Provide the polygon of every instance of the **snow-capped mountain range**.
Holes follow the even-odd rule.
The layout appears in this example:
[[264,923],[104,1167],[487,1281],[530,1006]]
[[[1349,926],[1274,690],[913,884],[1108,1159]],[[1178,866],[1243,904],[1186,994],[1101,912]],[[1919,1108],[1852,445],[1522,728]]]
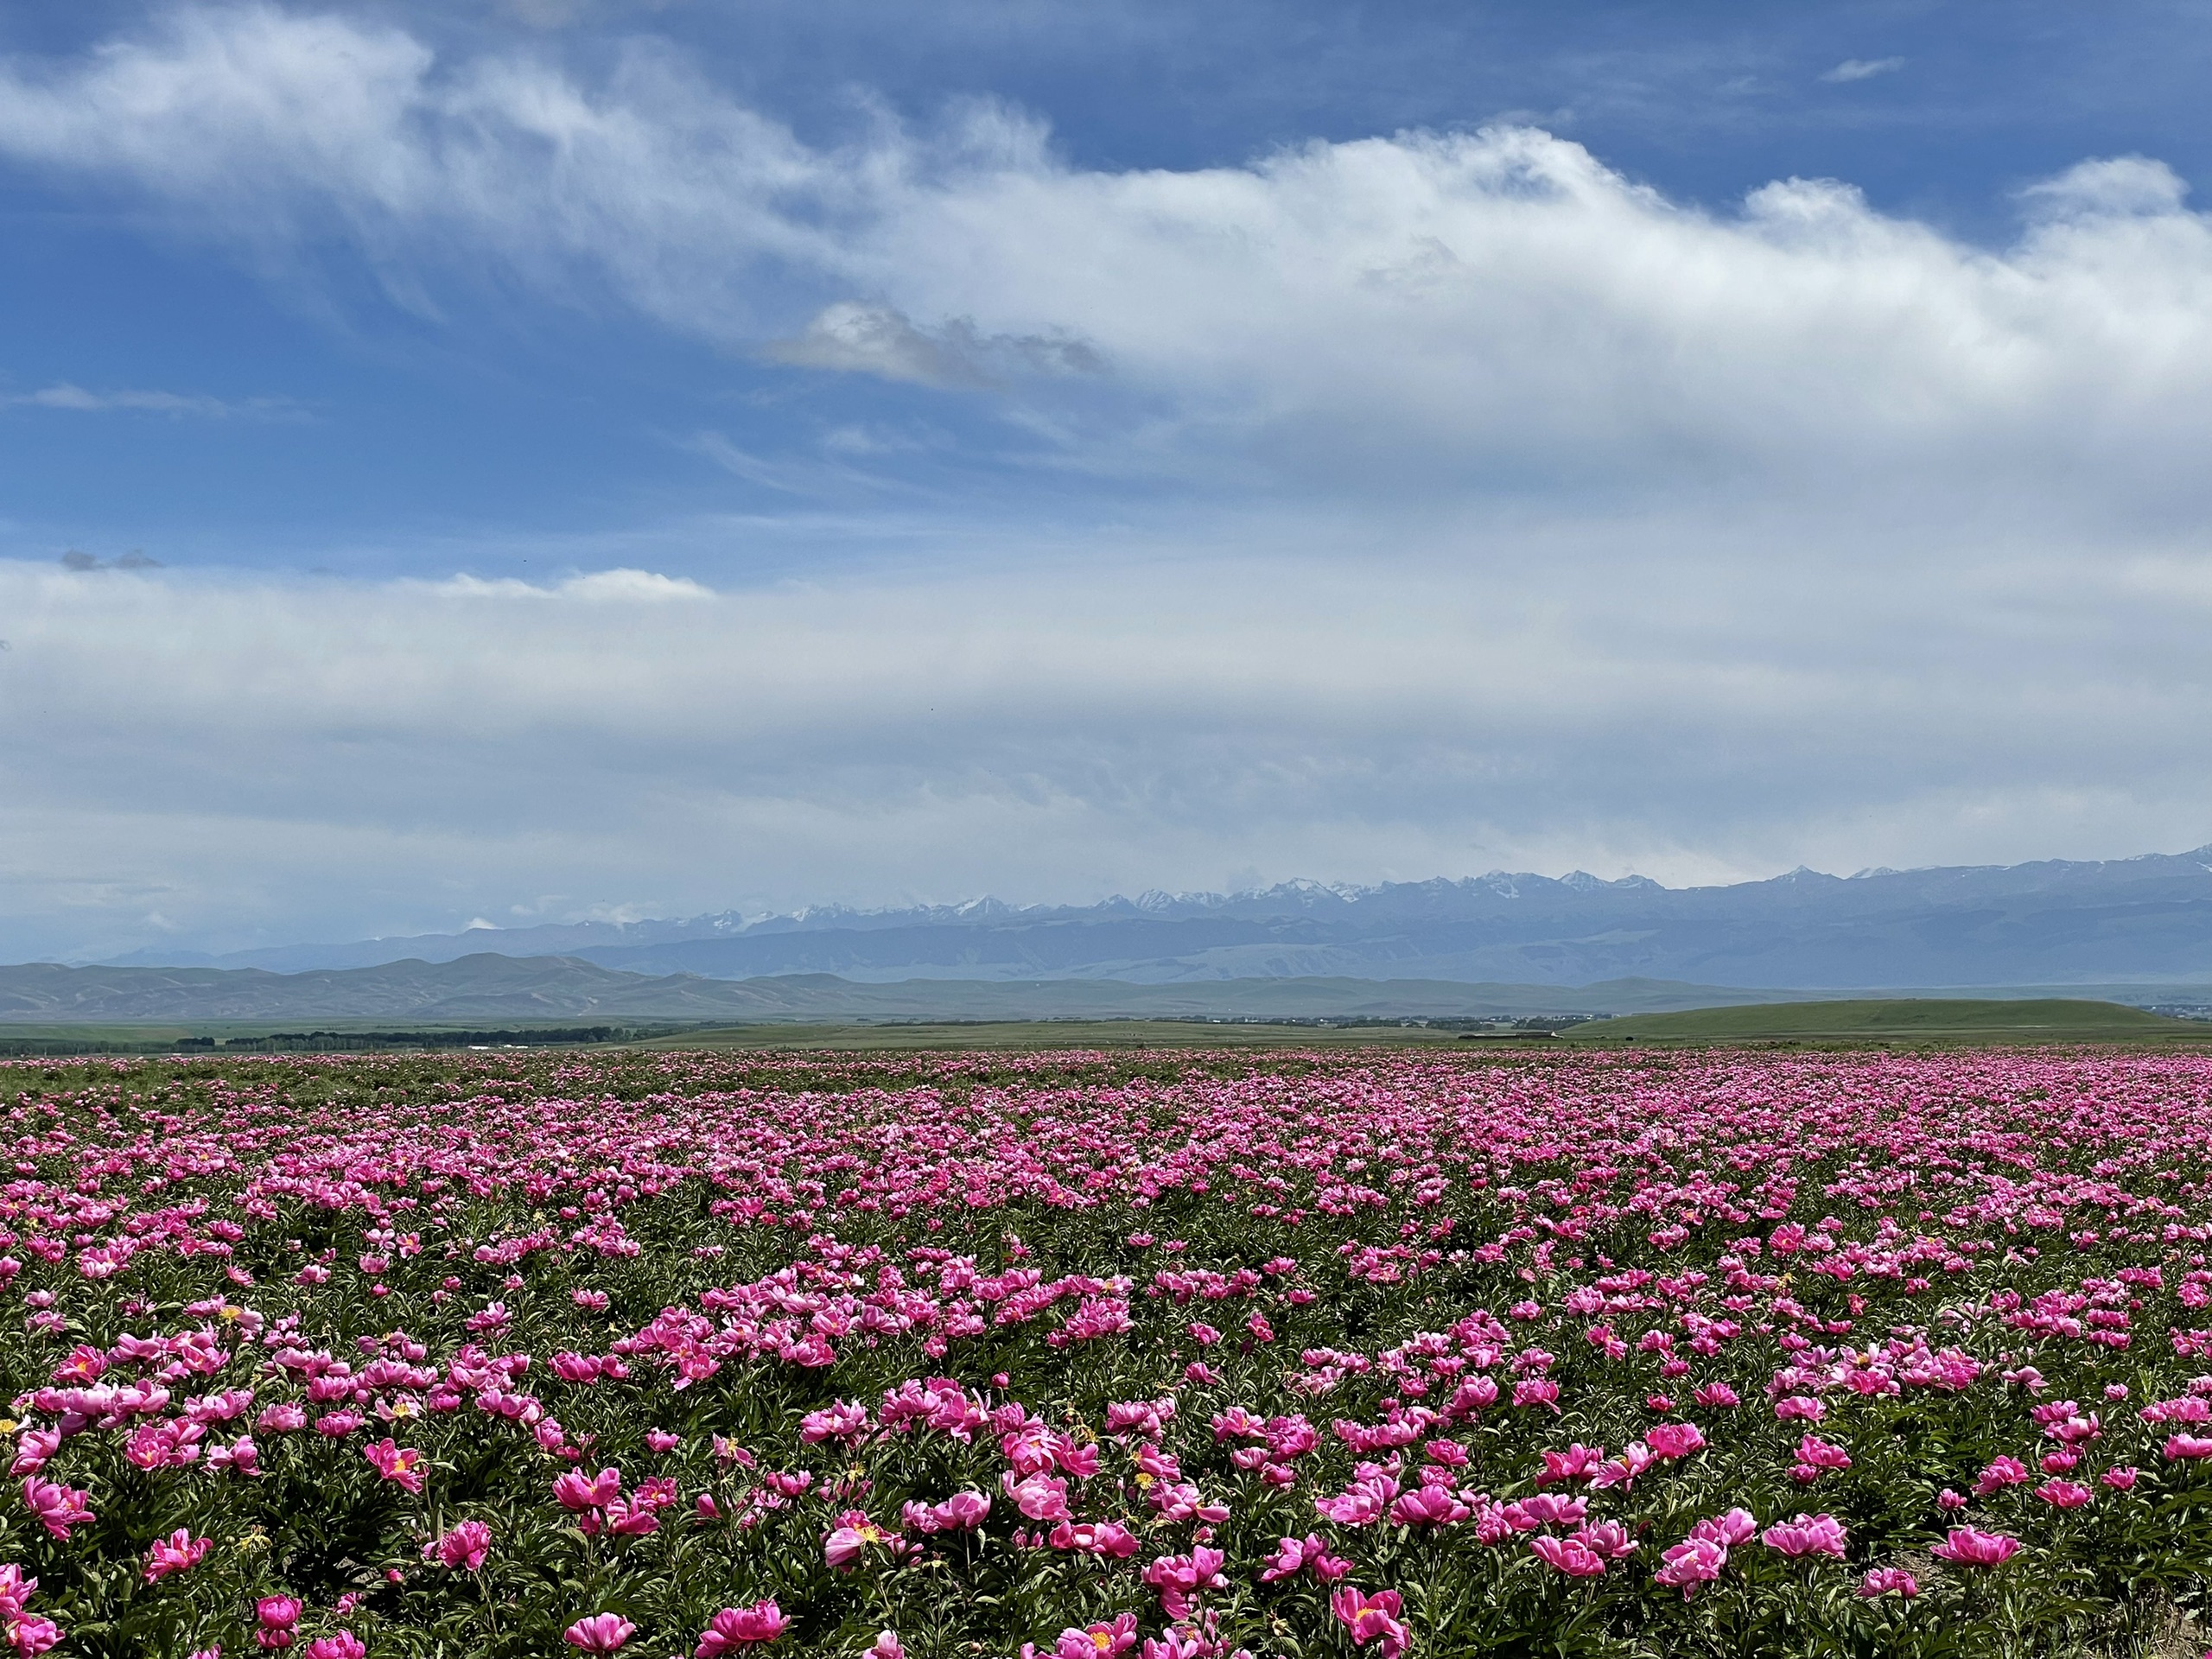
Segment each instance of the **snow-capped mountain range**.
[[765,917],[729,912],[683,919],[567,924],[254,950],[214,957],[148,950],[117,960],[120,964],[255,968],[282,972],[362,967],[406,960],[442,963],[483,952],[520,957],[568,956],[627,972],[728,979],[823,972],[855,981],[1108,979],[1153,983],[1319,976],[1560,985],[1641,976],[1747,987],[1989,986],[2212,980],[2212,846],[2183,855],[1827,875],[1802,868],[1768,880],[1674,890],[1646,879],[1507,873],[1367,887],[1295,881],[1235,894],[1147,893],[1085,906],[1014,906],[989,898],[958,904],[862,911],[831,906]]

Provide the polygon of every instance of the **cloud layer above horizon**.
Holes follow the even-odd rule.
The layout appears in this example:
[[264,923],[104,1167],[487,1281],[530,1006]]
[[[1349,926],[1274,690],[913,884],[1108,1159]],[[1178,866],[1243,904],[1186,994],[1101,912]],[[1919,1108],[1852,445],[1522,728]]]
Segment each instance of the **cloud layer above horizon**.
[[[696,423],[668,440],[785,503],[544,548],[559,577],[303,580],[243,567],[117,572],[0,562],[0,688],[20,738],[0,760],[0,911],[30,951],[124,950],[165,930],[210,943],[590,912],[969,896],[1083,899],[1114,888],[1433,875],[1508,866],[1705,880],[1786,868],[2131,854],[2207,840],[2212,493],[2212,224],[2158,159],[2094,156],[2019,191],[2010,238],[1988,246],[1874,207],[1846,182],[1781,178],[1722,212],[1673,199],[1532,124],[1294,143],[1234,166],[1107,171],[1070,162],[1032,114],[970,99],[924,126],[864,106],[841,136],[804,139],[668,43],[634,40],[582,67],[538,48],[446,52],[389,22],[253,7],[172,12],[87,55],[0,67],[0,162],[296,293],[356,270],[433,330],[518,295],[551,317],[622,315],[756,372],[880,387],[881,411],[763,448],[754,431]],[[243,403],[188,392],[15,396],[21,419],[227,410]],[[818,566],[718,567],[720,548],[797,538],[839,550]],[[948,446],[988,458],[988,489],[916,470]]]

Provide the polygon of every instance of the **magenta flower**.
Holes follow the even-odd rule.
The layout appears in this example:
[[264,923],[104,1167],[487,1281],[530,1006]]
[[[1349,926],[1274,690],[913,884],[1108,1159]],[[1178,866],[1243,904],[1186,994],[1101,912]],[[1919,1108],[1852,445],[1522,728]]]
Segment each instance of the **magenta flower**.
[[1606,1560],[1584,1542],[1580,1535],[1563,1537],[1545,1534],[1531,1538],[1530,1550],[1548,1565],[1571,1577],[1592,1577],[1603,1574],[1606,1569]]
[[1221,1573],[1226,1559],[1221,1551],[1200,1545],[1188,1554],[1157,1557],[1144,1568],[1142,1581],[1158,1591],[1162,1609],[1169,1619],[1180,1622],[1191,1616],[1194,1598],[1209,1590],[1224,1587],[1226,1581]]
[[308,1417],[305,1409],[296,1402],[282,1402],[265,1408],[255,1418],[255,1433],[270,1434],[295,1432],[307,1426]]
[[1395,1659],[1406,1649],[1410,1637],[1401,1619],[1402,1599],[1396,1591],[1383,1591],[1370,1596],[1351,1586],[1344,1585],[1333,1592],[1331,1604],[1335,1618],[1347,1629],[1356,1647],[1377,1641],[1382,1659]]
[[773,1642],[791,1624],[771,1597],[745,1608],[724,1608],[715,1614],[700,1637],[694,1652],[694,1659],[716,1659],[741,1647]]
[[411,1494],[420,1494],[423,1489],[425,1478],[421,1470],[423,1453],[416,1448],[400,1448],[391,1438],[388,1438],[364,1448],[365,1457],[384,1478],[397,1484]]
[[1402,1494],[1392,1503],[1389,1511],[1390,1521],[1400,1526],[1443,1526],[1467,1518],[1473,1511],[1448,1487],[1422,1487]]
[[1920,1592],[1915,1575],[1904,1569],[1895,1567],[1870,1568],[1864,1575],[1855,1593],[1861,1598],[1870,1599],[1893,1593],[1906,1599],[1916,1597]]
[[984,1493],[970,1490],[957,1493],[935,1505],[932,1512],[939,1528],[945,1530],[972,1530],[981,1526],[989,1512],[992,1500]]
[[1654,1576],[1657,1583],[1682,1589],[1684,1600],[1691,1599],[1698,1585],[1717,1580],[1729,1559],[1727,1547],[1714,1541],[1694,1535],[1662,1553],[1662,1565]]
[[1605,1460],[1605,1450],[1603,1446],[1591,1446],[1576,1442],[1564,1452],[1546,1449],[1540,1453],[1546,1467],[1535,1478],[1538,1489],[1561,1483],[1586,1480]]
[[1308,1569],[1325,1583],[1342,1579],[1350,1571],[1350,1562],[1329,1554],[1325,1541],[1318,1535],[1308,1535],[1302,1540],[1284,1536],[1275,1554],[1260,1574],[1262,1582],[1273,1582]]
[[340,1630],[312,1641],[303,1652],[302,1659],[365,1659],[366,1647],[351,1631]]
[[1832,1516],[1823,1514],[1811,1516],[1801,1514],[1792,1521],[1770,1526],[1761,1535],[1764,1544],[1787,1557],[1798,1558],[1808,1555],[1828,1555],[1840,1560],[1846,1554],[1845,1528]]
[[212,1538],[193,1538],[188,1529],[179,1528],[168,1539],[157,1541],[149,1549],[143,1573],[144,1581],[151,1583],[175,1573],[189,1570],[202,1560],[212,1547]]
[[596,1477],[588,1478],[575,1471],[566,1471],[553,1481],[553,1494],[563,1507],[573,1512],[603,1507],[619,1497],[622,1478],[618,1469],[604,1468]]
[[1589,1506],[1588,1499],[1541,1492],[1504,1506],[1502,1517],[1516,1531],[1532,1531],[1552,1526],[1577,1526],[1586,1519]]
[[[1137,1622],[1134,1615],[1122,1613],[1109,1624],[1096,1624],[1085,1628],[1065,1628],[1051,1652],[1050,1659],[1112,1659],[1138,1643]],[[1038,1659],[1038,1651],[1031,1643],[1023,1643],[1023,1659]]]
[[1560,1386],[1549,1378],[1539,1376],[1524,1379],[1515,1383],[1512,1403],[1515,1407],[1540,1406],[1557,1412]]
[[31,1476],[23,1480],[24,1499],[33,1516],[53,1537],[67,1541],[73,1526],[92,1522],[97,1518],[88,1507],[88,1492]]
[[1634,1538],[1624,1523],[1616,1519],[1586,1525],[1570,1536],[1570,1541],[1579,1543],[1593,1554],[1609,1560],[1624,1559],[1637,1548]]
[[1935,1545],[1929,1552],[1936,1557],[1956,1565],[1991,1567],[2001,1565],[2018,1551],[2018,1540],[2002,1535],[1986,1533],[1973,1528],[1951,1529],[1943,1542]]
[[1141,1546],[1139,1538],[1123,1524],[1109,1522],[1090,1523],[1058,1523],[1048,1536],[1048,1543],[1054,1548],[1090,1554],[1109,1559],[1126,1559],[1136,1554]]
[[1749,1542],[1758,1533],[1757,1522],[1750,1512],[1740,1508],[1732,1508],[1720,1516],[1702,1519],[1693,1525],[1691,1537],[1732,1548]]
[[424,1546],[423,1559],[435,1560],[449,1570],[475,1572],[483,1567],[492,1540],[491,1529],[484,1522],[468,1521],[459,1523],[438,1538]]
[[2168,1461],[2194,1460],[2212,1458],[2212,1438],[2177,1433],[2164,1443],[2163,1454]]
[[26,1429],[18,1436],[9,1472],[11,1478],[38,1473],[59,1448],[62,1437],[57,1429]]
[[1840,1471],[1852,1467],[1852,1460],[1841,1448],[1808,1433],[1802,1438],[1796,1451],[1798,1462],[1820,1471]]
[[2032,1478],[2027,1467],[2017,1459],[2000,1455],[1991,1461],[1979,1475],[1973,1489],[1975,1496],[1985,1498],[2006,1487],[2026,1483]]
[[1063,1478],[1039,1473],[1017,1480],[1012,1471],[1001,1473],[1001,1484],[1007,1496],[1012,1499],[1023,1515],[1034,1521],[1065,1521],[1072,1518],[1068,1504],[1066,1480]]
[[612,1612],[601,1612],[576,1620],[563,1631],[563,1639],[571,1646],[588,1653],[609,1653],[622,1648],[636,1628],[628,1621]]

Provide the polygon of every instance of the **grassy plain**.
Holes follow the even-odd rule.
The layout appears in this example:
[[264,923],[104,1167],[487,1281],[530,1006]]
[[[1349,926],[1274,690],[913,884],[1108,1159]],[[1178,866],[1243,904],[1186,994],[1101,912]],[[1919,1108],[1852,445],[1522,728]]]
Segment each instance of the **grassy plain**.
[[2068,998],[2011,1000],[1914,998],[1830,1001],[1713,1008],[1626,1017],[1577,1027],[1563,1040],[1605,1046],[1630,1041],[1707,1045],[1748,1042],[1889,1043],[1971,1045],[2036,1043],[2212,1044],[2212,1023],[2178,1020],[2113,1002]]

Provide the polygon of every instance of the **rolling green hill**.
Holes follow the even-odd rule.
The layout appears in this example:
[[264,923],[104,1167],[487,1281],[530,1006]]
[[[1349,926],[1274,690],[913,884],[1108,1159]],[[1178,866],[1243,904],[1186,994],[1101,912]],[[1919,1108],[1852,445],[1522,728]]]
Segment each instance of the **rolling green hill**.
[[2116,1003],[2065,998],[2004,1000],[1926,998],[1847,1000],[1769,1004],[1643,1014],[1592,1023],[1568,1033],[1566,1041],[1601,1046],[1630,1041],[1708,1043],[1792,1040],[1822,1042],[1884,1041],[1957,1042],[2212,1041],[2212,1023],[2171,1019]]

